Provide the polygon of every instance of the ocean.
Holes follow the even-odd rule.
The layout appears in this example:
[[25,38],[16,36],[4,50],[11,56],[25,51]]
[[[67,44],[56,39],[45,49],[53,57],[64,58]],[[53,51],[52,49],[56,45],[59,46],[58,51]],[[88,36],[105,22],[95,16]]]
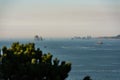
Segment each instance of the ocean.
[[[120,80],[120,39],[73,39],[75,40],[67,39],[46,39],[42,41],[35,41],[32,39],[25,39],[21,40],[0,40],[0,48],[5,45],[5,46],[10,47],[10,46],[13,42],[17,42],[17,41],[21,43],[25,43],[34,42],[36,46],[36,48],[40,48],[43,52],[43,53],[47,53],[49,52],[53,55],[53,59],[57,57],[60,61],[64,61],[71,62],[72,64],[72,68],[67,79],[65,80],[82,80],[85,76],[89,75],[92,79],[93,80]],[[97,44],[98,41],[102,41],[104,43],[102,44]]]

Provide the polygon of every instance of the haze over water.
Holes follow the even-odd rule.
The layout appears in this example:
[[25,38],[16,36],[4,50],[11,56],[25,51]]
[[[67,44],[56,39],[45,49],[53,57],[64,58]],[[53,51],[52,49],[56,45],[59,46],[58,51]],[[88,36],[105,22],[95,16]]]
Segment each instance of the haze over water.
[[[118,39],[104,39],[102,40],[104,44],[100,45],[95,44],[99,40],[93,39],[88,40],[82,39],[75,40],[67,39],[76,36],[81,36],[79,37],[88,36],[96,37],[103,36],[115,36],[119,34],[120,34],[120,0],[0,0],[0,50],[4,45],[8,47],[13,43],[11,42],[19,41],[22,43],[35,42],[36,46],[43,50],[44,53],[50,52],[55,56],[53,57],[57,57],[61,60],[69,61],[72,62],[72,69],[67,80],[82,80],[84,76],[89,75],[91,76],[93,80],[120,80],[120,67],[119,69],[120,63],[119,64],[120,58],[120,40]],[[35,41],[33,40],[35,35],[43,36],[42,37],[46,39],[43,41]],[[46,38],[58,38],[60,39],[54,40],[49,40]],[[68,38],[65,40],[61,40],[60,38]]]
[[42,36],[46,38],[61,38],[77,36],[85,36],[89,35],[94,36],[108,36],[120,34],[120,22],[119,24],[120,18],[120,0],[0,0],[0,39],[5,39],[24,38],[33,38],[35,34]]

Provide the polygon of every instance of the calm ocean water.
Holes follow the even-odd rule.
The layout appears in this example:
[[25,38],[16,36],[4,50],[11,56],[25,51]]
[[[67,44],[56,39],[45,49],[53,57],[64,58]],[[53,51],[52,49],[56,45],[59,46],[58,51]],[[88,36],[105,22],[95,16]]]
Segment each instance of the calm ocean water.
[[63,39],[55,39],[40,41],[29,40],[31,39],[28,40],[1,40],[0,43],[0,48],[5,45],[9,48],[13,41],[19,41],[21,43],[26,43],[33,42],[37,45],[35,46],[38,47],[45,53],[47,53],[49,52],[53,54],[53,58],[57,58],[56,57],[62,61],[64,61],[62,60],[68,61],[72,63],[72,69],[70,73],[69,72],[69,77],[65,80],[81,80],[87,75],[92,76],[90,77],[94,80],[120,80],[120,40],[118,39],[104,39],[99,41],[103,41],[104,44],[100,45],[95,43],[100,40],[96,39],[83,40],[81,39],[77,40]]

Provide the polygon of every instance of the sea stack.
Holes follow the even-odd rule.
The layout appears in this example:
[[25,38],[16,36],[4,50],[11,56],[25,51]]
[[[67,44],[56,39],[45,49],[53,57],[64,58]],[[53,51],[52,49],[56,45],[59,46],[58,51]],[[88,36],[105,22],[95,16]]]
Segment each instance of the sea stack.
[[34,40],[41,41],[44,39],[40,36],[36,35],[35,35]]

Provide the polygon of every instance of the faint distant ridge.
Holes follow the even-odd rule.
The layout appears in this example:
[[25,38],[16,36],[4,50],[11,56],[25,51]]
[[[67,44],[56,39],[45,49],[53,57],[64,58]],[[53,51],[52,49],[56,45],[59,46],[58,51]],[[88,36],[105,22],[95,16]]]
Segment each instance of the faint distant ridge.
[[43,41],[43,37],[36,35],[34,36],[34,40],[39,41]]
[[108,39],[120,39],[120,34],[115,36],[109,36],[99,37],[97,38]]
[[92,39],[92,37],[90,36],[83,37],[77,36],[75,36],[71,38],[72,40],[75,39]]

